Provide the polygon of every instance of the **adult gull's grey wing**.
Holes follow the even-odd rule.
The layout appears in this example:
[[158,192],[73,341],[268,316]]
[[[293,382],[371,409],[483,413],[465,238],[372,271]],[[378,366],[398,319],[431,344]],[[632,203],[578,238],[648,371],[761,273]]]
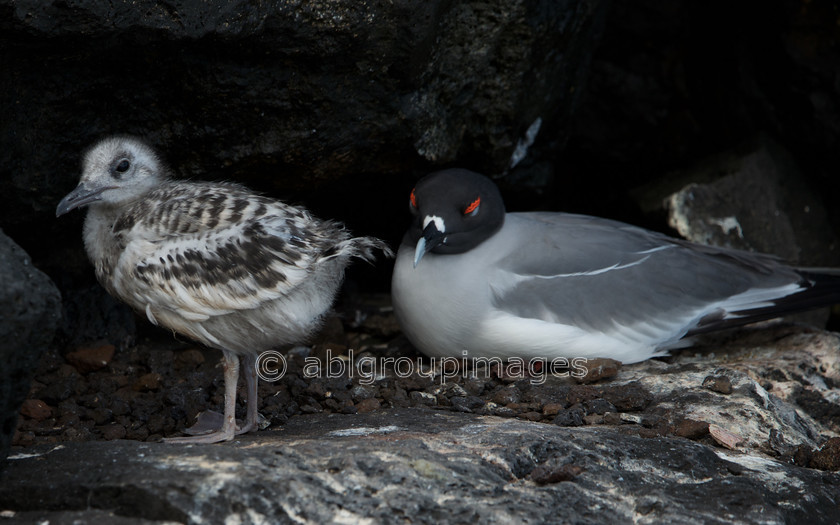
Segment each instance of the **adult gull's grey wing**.
[[[771,308],[774,300],[804,291],[803,276],[770,256],[696,245],[621,223],[592,217],[554,213],[508,214],[508,221],[513,221],[510,237],[521,245],[497,265],[498,277],[493,288],[493,307],[515,316],[574,326],[611,335],[617,338],[663,346],[671,344],[691,331],[713,327],[715,323],[730,322],[747,312]],[[520,228],[529,235],[516,235]]]

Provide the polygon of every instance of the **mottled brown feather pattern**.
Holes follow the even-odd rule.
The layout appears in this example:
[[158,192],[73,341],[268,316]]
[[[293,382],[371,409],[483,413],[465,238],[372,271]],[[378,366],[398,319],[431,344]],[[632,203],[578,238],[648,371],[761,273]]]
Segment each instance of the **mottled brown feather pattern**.
[[[244,300],[268,289],[278,296],[287,295],[322,260],[331,258],[341,253],[344,248],[340,243],[351,237],[345,230],[329,221],[321,221],[303,210],[252,193],[237,184],[182,182],[167,181],[119,214],[112,229],[114,235],[140,238],[154,245],[164,243],[167,248],[155,250],[155,257],[145,257],[138,260],[126,278],[139,280],[172,293],[179,287],[194,291],[210,287],[232,300]],[[108,281],[110,273],[106,263],[100,270],[101,280]]]
[[[98,143],[86,153],[81,183],[56,206],[57,217],[78,207],[89,206],[84,228],[85,247],[102,285],[114,296],[147,315],[150,321],[223,351],[225,362],[225,410],[221,429],[181,441],[209,443],[232,439],[236,432],[247,432],[257,427],[257,395],[253,353],[303,341],[319,327],[343,279],[344,269],[352,256],[372,261],[374,249],[393,255],[382,241],[367,237],[352,238],[340,225],[312,217],[307,211],[258,195],[237,184],[172,181],[152,149],[131,137],[111,137]],[[236,354],[251,355],[242,360],[248,395],[248,412],[244,426],[237,431],[234,418],[239,359]]]
[[[150,149],[130,139],[105,140],[88,153],[82,180],[66,206],[76,206],[77,199],[86,199],[90,205],[84,233],[86,247],[99,279],[110,293],[148,316],[150,320],[197,339],[205,344],[239,352],[254,352],[301,339],[317,328],[343,279],[343,271],[352,256],[372,261],[374,249],[392,253],[382,241],[366,237],[353,238],[341,225],[314,217],[307,211],[255,193],[238,184],[183,181],[172,180]],[[123,174],[116,169],[125,157],[132,168]]]

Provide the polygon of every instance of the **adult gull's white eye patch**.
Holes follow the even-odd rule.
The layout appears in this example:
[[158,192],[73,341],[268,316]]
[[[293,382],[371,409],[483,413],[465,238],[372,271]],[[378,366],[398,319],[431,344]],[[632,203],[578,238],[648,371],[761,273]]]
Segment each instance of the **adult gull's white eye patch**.
[[434,223],[435,228],[441,233],[445,233],[446,227],[444,221],[441,217],[435,216],[426,216],[423,220],[422,226],[424,231],[429,224],[430,223]]

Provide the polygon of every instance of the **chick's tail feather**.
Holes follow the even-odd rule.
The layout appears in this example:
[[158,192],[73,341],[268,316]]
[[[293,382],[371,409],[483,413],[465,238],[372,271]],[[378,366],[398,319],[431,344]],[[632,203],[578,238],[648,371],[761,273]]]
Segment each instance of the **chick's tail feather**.
[[341,242],[324,254],[324,259],[342,256],[351,257],[357,257],[371,263],[375,261],[375,251],[381,251],[387,258],[394,258],[394,253],[384,241],[373,237],[356,237]]

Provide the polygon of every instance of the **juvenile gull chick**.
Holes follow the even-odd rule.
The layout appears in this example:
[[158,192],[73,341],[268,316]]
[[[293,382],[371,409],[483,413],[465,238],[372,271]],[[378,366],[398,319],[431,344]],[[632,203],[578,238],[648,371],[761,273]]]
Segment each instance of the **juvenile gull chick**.
[[[153,150],[136,138],[112,137],[99,142],[85,154],[80,184],[57,206],[57,217],[79,207],[89,206],[84,226],[84,243],[99,282],[113,295],[147,316],[150,321],[224,352],[225,401],[223,422],[218,430],[206,434],[166,440],[171,442],[210,443],[224,441],[257,428],[257,385],[255,363],[257,352],[302,341],[317,330],[343,279],[344,269],[353,256],[372,262],[374,249],[393,255],[385,243],[372,237],[352,237],[339,224],[314,218],[308,211],[253,193],[241,185],[226,183],[174,181]],[[247,413],[244,425],[237,429],[234,412],[241,355],[247,390]],[[202,432],[198,424],[187,433]]]

